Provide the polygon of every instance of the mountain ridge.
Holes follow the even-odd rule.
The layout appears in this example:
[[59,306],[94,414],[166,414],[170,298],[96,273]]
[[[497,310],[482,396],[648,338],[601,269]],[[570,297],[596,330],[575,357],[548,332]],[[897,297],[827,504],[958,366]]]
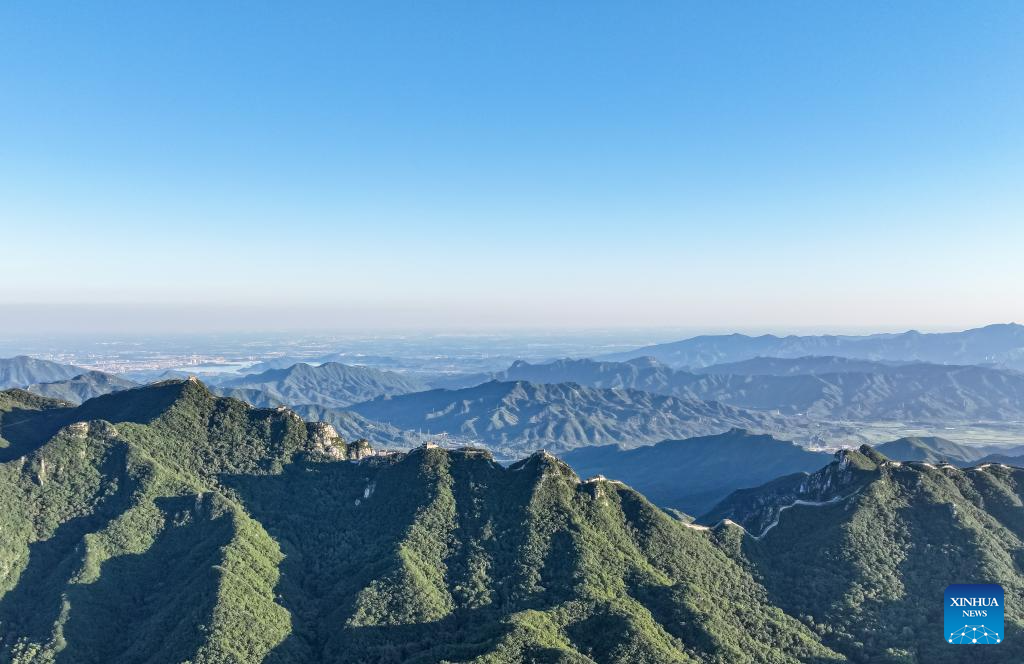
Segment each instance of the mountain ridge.
[[26,386],[26,390],[45,396],[71,402],[81,403],[95,397],[117,391],[139,387],[139,383],[99,371],[88,371],[68,379],[43,383],[37,383]]
[[[543,364],[516,362],[497,378],[551,384],[573,382],[590,387],[636,389],[683,398],[722,402],[740,408],[779,412],[788,415],[802,415],[824,421],[852,420],[856,421],[895,420],[939,422],[989,420],[996,421],[1024,419],[1024,374],[972,365],[941,365],[917,362],[894,365],[870,363],[879,370],[873,374],[852,370],[830,373],[794,374],[719,374],[709,367],[697,373],[671,368],[651,358],[644,357],[624,362],[612,362],[583,359],[565,359]],[[799,358],[806,365],[809,358]],[[850,361],[843,360],[849,369]]]
[[[804,616],[807,624],[830,635],[825,642],[859,661],[870,661],[872,651],[882,661],[933,662],[971,661],[978,655],[963,653],[931,633],[942,625],[942,596],[945,586],[955,583],[999,583],[1011,598],[1024,592],[1017,561],[1024,550],[1020,484],[1024,470],[990,463],[964,469],[924,462],[893,462],[866,445],[857,450],[845,450],[828,466],[813,474],[785,477],[757,488],[739,491],[700,519],[735,558],[763,580],[775,602],[786,611]],[[1021,650],[1020,607],[1008,600],[1004,643]],[[992,651],[985,658],[1000,662],[1019,661],[1021,652]]]
[[977,364],[994,363],[1017,369],[1024,368],[1024,326],[1013,323],[988,325],[959,332],[923,333],[913,330],[901,333],[887,333],[862,336],[850,335],[792,335],[781,337],[769,334],[754,337],[741,334],[699,336],[679,341],[643,347],[630,351],[611,354],[598,358],[613,361],[648,356],[675,367],[700,367],[761,357],[797,357],[813,355],[829,355],[866,359],[903,361],[914,360],[941,363]]
[[0,390],[11,388],[23,388],[29,385],[66,380],[87,372],[84,368],[38,359],[23,355],[9,358],[0,358]]
[[309,404],[334,408],[344,408],[379,396],[396,395],[426,390],[426,385],[417,379],[386,371],[365,367],[347,365],[335,362],[329,362],[315,366],[300,363],[281,369],[270,369],[262,373],[247,375],[219,382],[217,389],[226,392],[234,390],[258,390],[264,393],[266,403],[277,402],[292,405]]
[[623,481],[642,493],[655,504],[695,515],[704,514],[736,489],[757,486],[776,477],[800,471],[815,471],[828,464],[833,457],[830,453],[810,451],[792,442],[779,440],[770,435],[756,435],[739,428],[721,434],[660,442],[653,445],[626,450],[618,446],[584,447],[564,453],[561,457],[582,476],[601,475]]
[[[553,455],[539,451],[505,468],[484,450],[421,447],[406,453],[372,457],[366,445],[342,445],[326,425],[305,422],[287,409],[259,409],[213,394],[195,379],[125,390],[73,408],[23,391],[0,392],[0,427],[21,429],[15,439],[37,441],[0,464],[0,637],[0,658],[20,664],[43,661],[106,664],[152,661],[253,664],[392,662],[683,662],[817,664],[870,661],[967,663],[978,655],[935,639],[930,630],[942,608],[921,601],[951,582],[982,577],[1003,584],[1009,597],[1024,594],[1024,579],[1012,562],[1024,549],[1021,493],[1024,471],[993,466],[968,470],[893,463],[868,448],[848,451],[827,466],[832,477],[857,472],[856,482],[820,483],[800,495],[828,500],[835,491],[858,489],[848,500],[782,509],[751,496],[733,515],[757,535],[757,520],[777,523],[756,538],[731,525],[701,526],[671,516],[619,481],[581,478]],[[1019,661],[1024,653],[1024,611],[1008,603],[1005,642],[990,655],[999,664]]]
[[393,397],[384,397],[352,406],[351,410],[370,419],[408,430],[419,430],[436,434],[445,433],[471,440],[478,439],[494,449],[514,454],[540,447],[563,450],[584,445],[620,442],[631,445],[728,430],[736,425],[758,431],[783,427],[784,419],[773,415],[748,411],[724,404],[655,394],[638,390],[591,388],[572,383],[548,384],[491,381],[475,387],[456,390],[439,389]]
[[[287,411],[250,409],[234,400],[216,397],[197,381],[178,381],[112,394],[65,420],[103,412],[135,420],[72,422],[22,456],[0,464],[0,523],[6,535],[0,547],[0,563],[13,573],[0,578],[0,656],[20,664],[41,659],[91,664],[137,661],[255,662],[476,661],[701,661],[768,651],[773,662],[843,661],[795,619],[772,608],[757,581],[718,550],[706,534],[685,527],[624,486],[608,482],[583,482],[553,456],[538,452],[505,469],[483,451],[420,448],[408,453],[349,462],[312,453],[313,429]],[[721,605],[685,602],[700,591],[728,599]]]

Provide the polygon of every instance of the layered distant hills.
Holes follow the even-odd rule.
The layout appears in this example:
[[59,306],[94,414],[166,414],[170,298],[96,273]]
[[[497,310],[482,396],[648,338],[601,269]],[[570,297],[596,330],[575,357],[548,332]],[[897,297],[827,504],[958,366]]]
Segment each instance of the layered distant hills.
[[946,463],[961,467],[980,465],[987,463],[1006,463],[1024,467],[1024,444],[1012,445],[964,445],[939,437],[925,437],[917,436],[903,438],[876,446],[875,450],[896,461],[913,461],[933,463]]
[[138,383],[98,371],[90,371],[80,367],[22,356],[10,358],[0,358],[0,389],[21,388],[40,395],[77,403],[108,393],[137,386]]
[[452,435],[479,441],[506,454],[541,448],[565,450],[584,445],[619,442],[635,445],[676,438],[717,433],[736,427],[760,431],[786,429],[789,423],[779,416],[737,408],[719,403],[661,395],[633,389],[586,387],[571,383],[545,384],[494,381],[474,387],[452,390],[440,389],[393,397],[384,397],[352,406],[351,410],[365,417],[403,429]]
[[386,371],[331,362],[315,366],[302,363],[279,369],[274,369],[219,382],[219,389],[228,394],[235,392],[248,398],[256,405],[289,404],[309,404],[333,408],[341,408],[382,396],[400,395],[427,389],[426,385],[414,378]]
[[396,368],[402,365],[400,361],[390,357],[357,353],[332,353],[312,358],[304,358],[293,356],[283,356],[270,358],[259,362],[247,368],[245,372],[250,374],[261,373],[275,369],[286,369],[297,364],[308,364],[314,366],[331,363],[338,363],[353,366],[379,368]]
[[[290,406],[305,416],[326,421],[347,434],[366,430],[375,442],[398,446],[418,445],[425,435],[447,434],[453,438],[485,444],[512,458],[543,447],[561,451],[585,445],[620,444],[629,447],[672,439],[720,433],[734,427],[775,434],[790,440],[836,443],[858,435],[858,423],[885,422],[915,423],[940,432],[949,424],[1024,422],[1024,373],[991,367],[885,362],[835,357],[759,358],[705,367],[697,371],[674,369],[648,357],[621,362],[567,359],[538,364],[517,361],[500,373],[455,375],[430,380],[456,389],[429,389],[424,380],[405,374],[331,362],[315,366],[303,363],[235,377],[220,376],[212,390],[263,407]],[[138,385],[118,376],[23,357],[0,361],[7,381],[41,395],[77,402]],[[52,381],[35,379],[69,376]]]
[[[850,373],[880,374],[898,371],[901,366],[909,364],[923,364],[919,362],[887,362],[832,356],[808,356],[795,358],[757,357],[730,363],[722,363],[693,369],[695,373],[704,374],[763,376],[828,375]],[[658,362],[653,358],[647,358],[651,362]]]
[[113,375],[97,371],[88,371],[68,379],[51,382],[30,384],[25,389],[34,393],[49,397],[76,403],[80,403],[98,396],[139,386],[139,383]]
[[897,362],[913,361],[946,364],[992,364],[1024,370],[1024,326],[1016,324],[998,324],[959,332],[943,333],[923,333],[912,331],[896,334],[878,334],[863,336],[822,335],[818,336],[785,336],[765,335],[753,337],[741,334],[699,336],[681,341],[644,347],[632,351],[612,354],[599,359],[619,361],[649,356],[676,368],[698,368],[716,364],[736,362],[758,357],[796,358],[810,356],[833,356]]
[[[216,397],[197,380],[167,382],[101,396],[77,407],[19,390],[0,392],[0,528],[0,661],[114,664],[133,662],[333,663],[342,662],[726,662],[801,663],[978,661],[970,648],[950,648],[932,629],[941,624],[941,602],[928,603],[950,583],[979,579],[1003,585],[1009,598],[1024,595],[1024,578],[1015,566],[1024,549],[1021,509],[1024,471],[994,465],[966,470],[913,463],[895,464],[870,448],[843,452],[824,468],[733,494],[696,524],[673,518],[622,483],[599,479],[583,482],[568,466],[542,452],[503,468],[482,450],[421,449],[379,457],[365,445],[345,444],[330,427],[304,422],[288,409],[255,409],[238,400]],[[1024,660],[1024,613],[1016,602],[1007,602],[1005,641],[985,651],[986,661],[1007,664]],[[783,442],[756,442],[785,454]]]
[[[798,434],[799,425],[781,417],[693,399],[669,397],[636,390],[593,389],[570,384],[537,386],[527,383],[487,383],[455,391],[439,390],[421,391],[425,385],[410,377],[370,368],[328,363],[313,367],[305,363],[222,381],[212,389],[221,395],[237,398],[259,407],[288,406],[305,417],[328,422],[345,435],[367,437],[376,442],[404,448],[421,442],[428,436],[446,434],[457,440],[486,444],[509,459],[546,447],[561,451],[582,445],[616,443],[633,446],[662,440],[725,431],[733,427]],[[135,387],[136,383],[98,372],[88,372],[67,380],[25,386],[35,393],[77,403],[93,397]]]
[[544,364],[517,362],[496,378],[503,379],[555,384],[571,382],[598,388],[627,388],[690,399],[722,402],[746,409],[776,410],[784,414],[800,414],[820,420],[900,420],[946,422],[973,420],[1024,420],[1024,373],[985,367],[914,363],[897,365],[828,357],[820,358],[776,359],[759,358],[731,365],[718,365],[702,369],[700,373],[673,369],[649,357],[620,362],[566,359]]
[[69,365],[23,356],[19,356],[11,358],[0,358],[0,390],[14,387],[23,388],[29,385],[66,380],[85,373],[85,369]]

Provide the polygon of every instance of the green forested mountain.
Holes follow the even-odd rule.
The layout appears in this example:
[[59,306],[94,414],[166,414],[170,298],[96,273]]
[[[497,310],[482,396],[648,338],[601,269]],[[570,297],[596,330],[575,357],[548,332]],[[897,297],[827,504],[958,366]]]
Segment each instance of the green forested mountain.
[[813,472],[828,464],[833,455],[823,452],[812,452],[794,443],[738,429],[719,434],[679,440],[668,440],[652,445],[629,449],[614,445],[581,448],[567,452],[562,457],[582,478],[600,474],[626,483],[660,506],[674,508],[690,514],[702,514],[737,489],[757,486],[777,477],[803,471]]
[[[677,509],[690,514],[703,514],[733,492],[793,475],[800,477],[826,466],[834,458],[831,453],[810,450],[792,442],[736,429],[722,434],[675,440],[629,449],[616,445],[582,447],[560,455],[582,477],[601,475],[625,482],[662,507]],[[990,462],[1024,466],[1024,450],[1019,446],[981,445],[962,445],[939,437],[908,437],[878,445],[873,449],[893,460],[950,463],[961,467]]]
[[307,421],[322,421],[332,425],[343,438],[366,438],[375,443],[391,447],[408,448],[425,442],[428,438],[415,432],[402,430],[392,425],[374,421],[349,410],[313,404],[287,404],[269,396],[266,392],[255,388],[239,388],[225,389],[214,386],[210,388],[217,395],[241,400],[260,407],[271,408],[286,406]]
[[73,403],[36,394],[20,388],[11,388],[0,391],[0,424],[7,414],[16,410],[34,414],[39,411],[74,407]]
[[12,445],[0,470],[0,661],[19,662],[173,662],[618,661],[625,662],[708,661],[841,662],[807,627],[769,604],[765,590],[701,531],[674,520],[622,485],[610,482],[583,483],[563,464],[542,452],[506,469],[482,451],[423,449],[404,455],[342,462],[348,451],[325,427],[305,424],[288,410],[257,410],[235,400],[214,397],[198,381],[184,381],[119,392],[71,409],[33,397],[3,413],[2,432]]
[[[0,392],[0,434],[5,439],[0,480],[0,661],[88,664],[398,662],[647,662],[784,663],[972,661],[970,648],[940,648],[941,587],[952,581],[1002,581],[1010,597],[1020,598],[1021,506],[1016,471],[994,467],[968,471],[896,466],[869,452],[848,454],[831,472],[842,474],[855,464],[858,475],[834,490],[860,489],[853,497],[821,508],[786,508],[777,526],[759,541],[730,525],[708,530],[671,517],[624,484],[606,480],[580,481],[567,465],[542,452],[504,468],[482,450],[419,449],[403,454],[370,457],[367,445],[345,445],[327,425],[307,424],[288,409],[255,409],[238,400],[214,397],[198,380],[168,382],[99,397],[76,408],[21,391]],[[1006,642],[988,651],[999,662],[1021,661],[1021,610],[1010,605]]]
[[[719,524],[715,536],[766,586],[773,601],[791,615],[797,616],[829,645],[855,661],[932,663],[971,661],[1024,662],[1024,579],[1020,567],[1024,554],[1024,470],[992,463],[962,470],[950,465],[893,462],[867,446],[838,454],[837,460],[817,473],[780,479],[757,489],[737,492],[700,521]],[[969,655],[945,643],[941,635],[944,588],[952,583],[999,583],[1006,591],[1005,639],[1000,647]],[[734,523],[746,527],[746,536]]]

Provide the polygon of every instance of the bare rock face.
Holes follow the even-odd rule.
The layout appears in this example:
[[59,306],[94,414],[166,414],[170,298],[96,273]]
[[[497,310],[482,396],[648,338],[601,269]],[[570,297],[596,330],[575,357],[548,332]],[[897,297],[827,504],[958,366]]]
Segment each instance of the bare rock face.
[[65,430],[72,435],[77,437],[96,436],[106,438],[113,438],[117,436],[118,432],[115,426],[105,421],[99,420],[83,421],[73,423],[67,426]]
[[334,460],[343,460],[348,458],[346,445],[332,425],[324,422],[307,423],[308,444],[310,456]]
[[347,444],[338,434],[333,426],[324,422],[307,423],[308,441],[307,439],[308,452],[311,457],[327,460],[346,460],[355,461],[374,456],[376,453],[370,443],[363,438]]
[[364,439],[360,439],[346,445],[346,458],[350,460],[360,460],[374,455],[374,450],[368,441]]

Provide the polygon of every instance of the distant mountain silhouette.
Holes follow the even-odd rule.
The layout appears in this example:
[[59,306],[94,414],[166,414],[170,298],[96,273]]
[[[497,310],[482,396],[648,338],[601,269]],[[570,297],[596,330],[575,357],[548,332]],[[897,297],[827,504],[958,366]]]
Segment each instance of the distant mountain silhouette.
[[98,396],[139,386],[139,383],[117,376],[97,371],[90,371],[66,380],[28,385],[26,389],[37,394],[76,403],[80,403]]
[[[716,367],[709,367],[698,373],[673,369],[649,357],[620,362],[566,359],[539,365],[520,361],[495,376],[498,380],[556,384],[572,382],[591,387],[635,389],[682,398],[724,402],[742,408],[804,415],[820,420],[896,420],[946,422],[976,420],[1024,420],[1024,373],[985,367],[911,363],[895,365],[838,358],[801,358],[797,360],[753,360],[733,365],[716,365],[728,369],[736,365],[740,371],[752,371],[756,364],[775,373],[717,373]],[[798,366],[808,371],[824,371],[826,367],[844,369],[830,373],[791,373]]]
[[762,376],[817,375],[847,373],[889,373],[910,362],[885,362],[833,356],[808,356],[799,358],[758,357],[731,363],[717,364],[695,369],[695,373],[708,374]]
[[14,387],[22,388],[35,384],[66,380],[84,373],[88,370],[79,367],[23,356],[18,356],[11,358],[0,358],[0,390]]
[[957,364],[993,364],[1024,370],[1024,326],[1011,323],[993,325],[953,333],[923,333],[912,331],[896,334],[877,334],[865,336],[828,335],[779,337],[774,335],[750,336],[741,334],[700,336],[680,341],[643,347],[632,351],[611,354],[597,359],[617,361],[649,356],[674,367],[700,368],[715,364],[736,362],[758,357],[795,358],[826,355],[885,361],[910,361]]
[[239,396],[257,405],[287,404],[292,405],[310,404],[336,408],[340,408],[380,396],[402,394],[424,390],[428,387],[417,379],[385,371],[330,362],[316,366],[301,363],[282,369],[273,369],[257,374],[248,375],[220,382],[217,387],[219,392]]
[[1011,446],[991,445],[964,445],[939,437],[905,437],[900,439],[874,446],[875,450],[893,460],[910,462],[947,463],[962,467],[972,466],[997,457],[1005,461],[1015,456],[1024,455],[1024,444]]
[[314,366],[330,363],[339,363],[351,366],[369,366],[375,368],[401,367],[402,362],[386,356],[372,355],[353,353],[331,353],[322,356],[312,357],[283,356],[266,359],[239,371],[243,374],[254,374],[276,369],[286,369],[298,364],[308,364]]

